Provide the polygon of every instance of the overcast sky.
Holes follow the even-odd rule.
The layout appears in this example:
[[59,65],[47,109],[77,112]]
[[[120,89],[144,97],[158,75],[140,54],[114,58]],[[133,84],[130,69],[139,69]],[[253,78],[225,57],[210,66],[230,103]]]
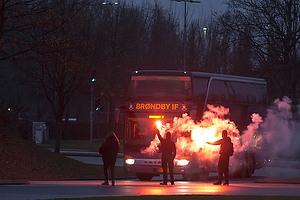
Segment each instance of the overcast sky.
[[[188,3],[187,1],[187,13],[191,16],[195,18],[204,17],[210,17],[212,12],[225,10],[226,6],[223,4],[224,0],[197,0],[201,2],[202,3]],[[161,5],[162,5],[168,9],[170,8],[174,9],[179,16],[183,18],[184,14],[184,0],[181,1],[183,2],[179,2],[168,0],[127,0],[125,1],[137,3],[147,2],[152,3],[156,2],[156,1],[161,3]]]

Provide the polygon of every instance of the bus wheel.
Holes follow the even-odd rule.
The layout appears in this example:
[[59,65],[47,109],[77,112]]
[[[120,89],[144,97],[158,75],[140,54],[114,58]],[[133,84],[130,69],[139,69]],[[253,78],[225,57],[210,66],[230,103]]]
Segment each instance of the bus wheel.
[[150,181],[153,177],[153,175],[151,174],[137,173],[136,174],[138,179],[142,181]]
[[202,171],[203,172],[199,173],[199,180],[202,181],[206,181],[208,179],[210,171],[210,162],[208,161],[204,162],[203,163]]
[[247,168],[245,163],[243,163],[240,167],[237,173],[237,177],[240,178],[245,178],[247,173]]

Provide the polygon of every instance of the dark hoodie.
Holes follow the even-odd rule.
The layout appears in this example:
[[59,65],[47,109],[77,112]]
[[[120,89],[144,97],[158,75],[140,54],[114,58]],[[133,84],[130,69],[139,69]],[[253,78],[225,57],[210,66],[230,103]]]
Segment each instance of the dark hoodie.
[[102,159],[104,164],[109,165],[114,165],[116,162],[117,155],[119,150],[119,141],[114,134],[112,135],[108,135],[108,136],[105,140],[105,141],[99,149],[99,153],[102,154]]

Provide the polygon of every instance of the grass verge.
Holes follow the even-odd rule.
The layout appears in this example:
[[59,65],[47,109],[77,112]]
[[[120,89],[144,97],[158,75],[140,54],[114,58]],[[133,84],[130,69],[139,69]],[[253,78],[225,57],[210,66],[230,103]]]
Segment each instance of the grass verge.
[[[61,143],[61,149],[69,149],[84,150],[88,150],[92,151],[97,152],[99,148],[102,144],[104,141],[104,139],[99,139],[101,140],[93,140],[92,142],[92,146],[89,140],[62,140]],[[39,145],[45,148],[53,148],[54,150],[55,144],[55,140],[50,140],[49,143]],[[119,152],[123,152],[123,141],[120,140],[120,148]]]
[[[87,178],[100,179],[104,177],[103,172],[103,167],[99,165],[86,164],[64,156],[60,154],[54,153],[41,146],[35,144],[29,141],[22,140],[10,134],[0,134],[0,164],[1,168],[0,173],[0,180],[13,180],[55,178]],[[128,177],[131,174],[125,174],[122,167],[116,167],[116,178]]]

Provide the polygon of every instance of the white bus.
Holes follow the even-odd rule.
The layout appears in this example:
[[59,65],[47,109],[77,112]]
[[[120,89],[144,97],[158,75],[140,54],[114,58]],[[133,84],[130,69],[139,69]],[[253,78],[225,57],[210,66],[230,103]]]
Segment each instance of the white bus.
[[[251,113],[258,113],[264,117],[268,100],[266,83],[264,79],[197,72],[190,72],[167,70],[142,70],[132,72],[125,104],[115,110],[115,122],[119,122],[120,109],[124,107],[124,168],[125,172],[134,172],[140,180],[149,180],[162,173],[160,156],[159,152],[151,155],[142,153],[142,150],[148,147],[155,137],[155,131],[156,127],[155,122],[159,119],[163,123],[172,122],[174,117],[181,117],[183,113],[186,113],[196,121],[201,120],[203,113],[207,108],[208,104],[216,106],[220,105],[230,109],[230,120],[234,121],[241,133],[251,121]],[[174,174],[181,174],[189,180],[206,180],[210,172],[216,170],[216,163],[205,160],[194,159],[192,154],[184,157],[178,158],[174,166]],[[250,176],[254,173],[255,167],[259,167],[263,161],[256,149],[247,149],[240,157],[240,168],[238,172],[241,177]]]

